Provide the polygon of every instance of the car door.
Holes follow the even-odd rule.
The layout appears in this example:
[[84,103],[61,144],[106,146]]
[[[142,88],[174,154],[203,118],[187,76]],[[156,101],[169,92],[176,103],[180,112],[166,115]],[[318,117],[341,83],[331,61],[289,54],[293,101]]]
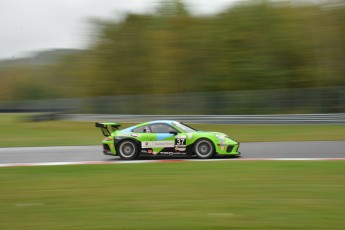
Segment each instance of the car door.
[[155,141],[152,142],[152,147],[154,152],[159,153],[161,153],[161,155],[172,155],[177,151],[175,150],[176,144],[176,138],[175,138],[178,134],[178,130],[168,124],[164,123],[154,123],[156,124],[151,124],[150,127],[151,133],[155,135]]
[[141,145],[141,151],[142,153],[153,154],[153,153],[157,154],[157,153],[153,151],[153,146],[155,141],[157,140],[156,135],[157,134],[152,133],[151,130],[150,125],[147,124],[136,128],[131,131],[131,136],[133,136],[137,138],[140,141]]

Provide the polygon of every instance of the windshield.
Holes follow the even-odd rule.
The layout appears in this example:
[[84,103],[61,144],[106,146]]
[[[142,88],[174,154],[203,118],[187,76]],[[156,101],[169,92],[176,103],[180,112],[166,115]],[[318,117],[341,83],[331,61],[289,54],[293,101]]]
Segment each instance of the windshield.
[[181,130],[186,133],[187,133],[193,132],[198,131],[189,126],[179,122],[173,122],[172,124]]

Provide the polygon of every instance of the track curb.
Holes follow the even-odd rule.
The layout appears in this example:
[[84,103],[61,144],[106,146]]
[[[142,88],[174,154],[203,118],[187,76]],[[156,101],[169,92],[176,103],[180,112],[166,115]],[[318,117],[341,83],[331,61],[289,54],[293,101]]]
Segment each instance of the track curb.
[[205,162],[228,161],[234,162],[241,161],[345,161],[345,158],[238,158],[234,159],[201,159],[203,160],[197,159],[177,159],[155,160],[145,160],[123,161],[120,160],[116,161],[89,161],[67,162],[51,162],[29,163],[16,163],[0,164],[0,168],[13,167],[21,167],[44,166],[55,166],[78,165],[100,165],[123,164],[132,164],[155,163],[170,163],[193,162]]

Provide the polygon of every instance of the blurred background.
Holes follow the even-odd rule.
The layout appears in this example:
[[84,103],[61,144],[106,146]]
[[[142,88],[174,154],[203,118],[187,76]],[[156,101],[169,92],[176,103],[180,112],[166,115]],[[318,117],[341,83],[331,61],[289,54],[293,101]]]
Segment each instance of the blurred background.
[[50,112],[114,114],[246,114],[345,113],[345,4],[343,0],[313,1],[234,1],[212,14],[196,14],[188,0],[167,0],[155,2],[153,9],[139,13],[118,12],[122,17],[88,19],[88,32],[84,34],[87,45],[82,48],[49,49],[36,52],[30,56],[6,58],[0,59],[0,112]]

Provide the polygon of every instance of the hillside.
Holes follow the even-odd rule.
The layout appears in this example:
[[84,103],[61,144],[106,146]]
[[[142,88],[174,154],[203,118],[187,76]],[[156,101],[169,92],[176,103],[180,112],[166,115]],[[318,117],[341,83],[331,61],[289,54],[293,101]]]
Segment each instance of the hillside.
[[39,65],[47,65],[55,63],[60,59],[66,56],[80,53],[83,50],[75,49],[52,49],[54,50],[49,50],[34,52],[31,56],[22,58],[18,58],[10,59],[0,60],[0,68],[14,67],[17,66]]

